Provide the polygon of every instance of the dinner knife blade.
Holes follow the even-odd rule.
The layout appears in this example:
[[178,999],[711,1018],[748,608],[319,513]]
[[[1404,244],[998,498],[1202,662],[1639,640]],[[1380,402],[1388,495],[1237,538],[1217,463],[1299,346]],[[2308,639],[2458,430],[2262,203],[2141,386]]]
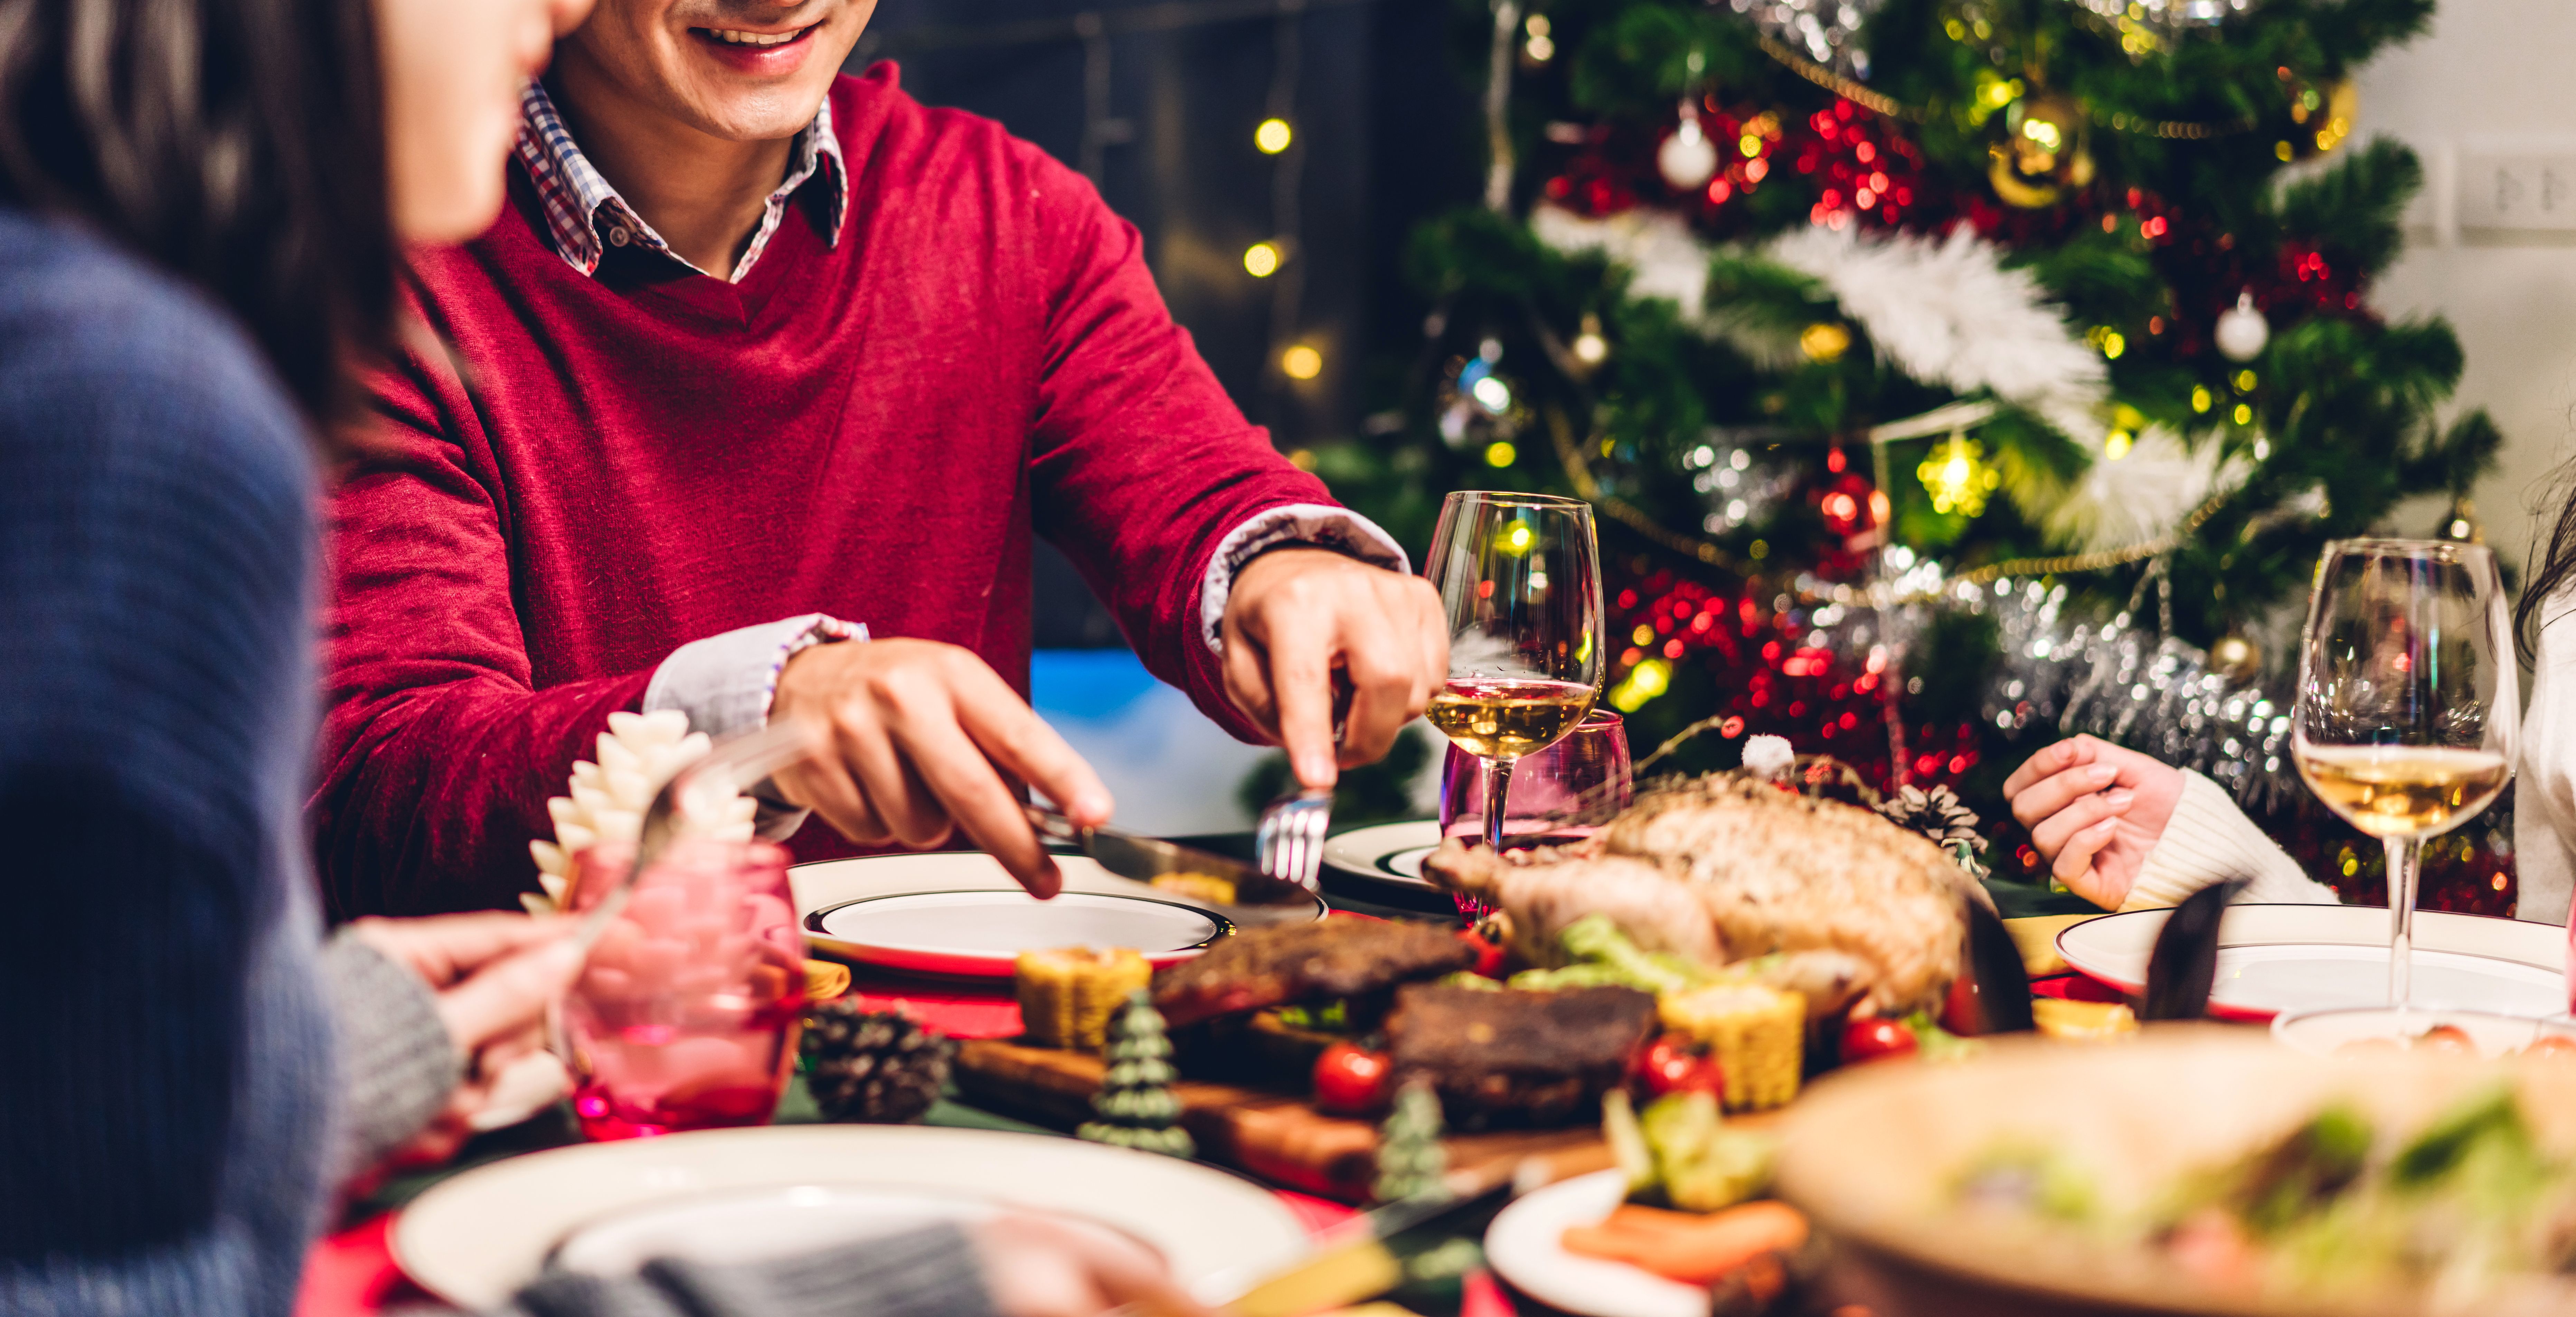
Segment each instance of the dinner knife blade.
[[1271,877],[1249,863],[1199,848],[1104,827],[1085,828],[1052,811],[1031,804],[1024,809],[1042,835],[1075,845],[1113,874],[1146,884],[1166,875],[1196,873],[1225,880],[1235,887],[1233,906],[1313,910],[1316,894],[1295,883]]
[[1979,1012],[1984,1033],[2030,1032],[2036,1027],[2027,970],[2017,946],[1998,915],[1976,899],[1964,901],[1967,920],[1966,948],[1971,976],[1977,995]]
[[2197,1020],[2204,1017],[2214,986],[2219,935],[2226,908],[2248,883],[2238,877],[2210,885],[2186,898],[2167,918],[2152,948],[2139,1013],[2141,1021]]

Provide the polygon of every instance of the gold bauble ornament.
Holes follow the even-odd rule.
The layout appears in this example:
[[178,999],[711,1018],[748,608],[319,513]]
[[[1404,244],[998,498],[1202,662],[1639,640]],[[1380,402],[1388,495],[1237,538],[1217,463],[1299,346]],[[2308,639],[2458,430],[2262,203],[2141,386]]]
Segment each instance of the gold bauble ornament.
[[2037,209],[2057,204],[2068,190],[2085,188],[2092,180],[2096,169],[2088,148],[2089,126],[2082,106],[2071,97],[2051,92],[2040,92],[2014,101],[2003,117],[2005,137],[1990,146],[1989,180],[2001,200],[2018,208]]
[[2244,635],[2231,633],[2216,640],[2208,650],[2207,669],[2234,683],[2246,683],[2258,677],[2262,670],[2262,653],[2259,645]]
[[2483,526],[2471,501],[2465,497],[2456,497],[2438,529],[2436,538],[2448,541],[2478,545],[2484,544]]
[[2301,78],[2285,69],[2280,70],[2282,91],[2287,103],[2285,122],[2279,122],[2280,137],[2275,144],[2275,157],[2286,163],[2315,158],[2335,150],[2353,131],[2358,113],[2358,85],[2349,77],[2320,81]]
[[1852,334],[1844,326],[1833,322],[1818,322],[1805,327],[1798,339],[1802,352],[1812,361],[1828,364],[1839,360],[1850,347]]

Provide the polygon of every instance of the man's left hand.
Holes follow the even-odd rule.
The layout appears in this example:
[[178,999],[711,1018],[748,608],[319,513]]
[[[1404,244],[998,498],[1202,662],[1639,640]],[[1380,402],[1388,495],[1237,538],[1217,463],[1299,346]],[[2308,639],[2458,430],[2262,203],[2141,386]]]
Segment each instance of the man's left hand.
[[[1447,674],[1447,627],[1440,599],[1427,581],[1363,563],[1330,550],[1294,547],[1272,550],[1249,563],[1236,576],[1222,621],[1225,684],[1234,703],[1286,750],[1296,780],[1309,789],[1330,788],[1342,768],[1373,762],[1387,754],[1402,726],[1421,715]],[[1349,686],[1349,704],[1338,751],[1334,737],[1337,672]]]

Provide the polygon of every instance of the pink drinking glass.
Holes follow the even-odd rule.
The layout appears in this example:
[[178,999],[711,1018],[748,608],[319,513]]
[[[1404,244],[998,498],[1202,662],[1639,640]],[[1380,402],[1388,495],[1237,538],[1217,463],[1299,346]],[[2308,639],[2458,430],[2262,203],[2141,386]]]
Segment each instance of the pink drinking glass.
[[[803,949],[782,849],[769,843],[686,839],[674,842],[637,882],[625,908],[606,924],[579,979],[560,1004],[561,1041],[576,1082],[573,1107],[585,1136],[596,1141],[768,1122],[793,1068],[795,1029],[804,1005]],[[570,909],[577,915],[599,904],[622,880],[634,853],[631,844],[602,843],[584,854]]]
[[[1571,843],[1592,836],[1629,805],[1633,793],[1631,759],[1622,718],[1617,713],[1596,707],[1570,732],[1554,744],[1517,761],[1506,798],[1503,831],[1505,848]],[[1482,760],[1452,744],[1443,767],[1439,820],[1444,838],[1456,837],[1473,846],[1485,837],[1485,793]],[[1460,914],[1473,920],[1487,912],[1483,903],[1459,896]]]

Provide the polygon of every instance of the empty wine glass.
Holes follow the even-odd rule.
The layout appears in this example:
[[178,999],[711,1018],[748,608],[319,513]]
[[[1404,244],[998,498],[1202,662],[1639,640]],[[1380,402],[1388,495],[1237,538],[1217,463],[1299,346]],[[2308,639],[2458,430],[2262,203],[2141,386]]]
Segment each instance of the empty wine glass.
[[2495,800],[2511,775],[2519,714],[2518,671],[2495,557],[2484,547],[2445,541],[2360,539],[2330,542],[2320,562],[2306,627],[2293,729],[2293,754],[2303,779],[2330,809],[2385,844],[2391,917],[2390,1005],[2410,1004],[2412,928],[2421,841],[2459,827]]
[[1450,632],[1449,680],[1431,701],[1426,717],[1455,744],[1483,760],[1485,843],[1499,850],[1504,838],[1511,772],[1516,761],[1556,743],[1580,723],[1596,701],[1603,674],[1606,641],[1593,512],[1587,503],[1552,496],[1464,490],[1447,496],[1425,571],[1442,596]]

